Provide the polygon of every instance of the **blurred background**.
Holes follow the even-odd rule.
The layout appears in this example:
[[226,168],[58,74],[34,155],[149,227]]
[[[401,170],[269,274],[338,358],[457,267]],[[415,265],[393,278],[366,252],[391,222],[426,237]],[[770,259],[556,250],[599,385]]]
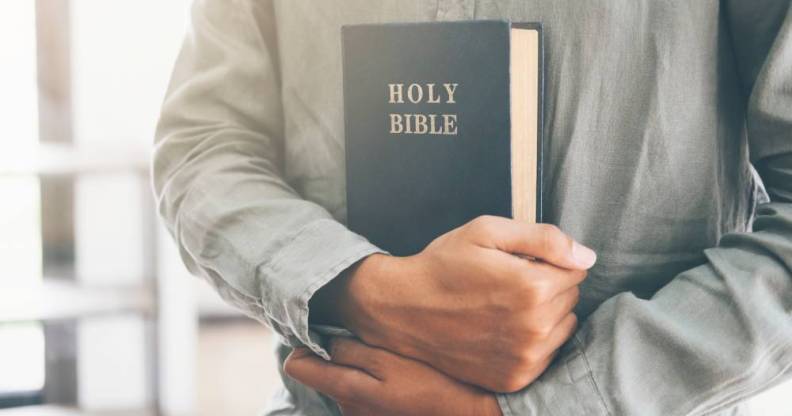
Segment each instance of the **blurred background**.
[[[264,408],[278,383],[272,350],[274,338],[267,329],[224,306],[204,282],[189,275],[179,261],[177,251],[155,216],[148,175],[148,161],[158,112],[179,46],[188,26],[189,0],[1,0],[0,5],[0,267],[0,416],[97,415],[254,415]],[[790,416],[789,386],[766,393],[750,403],[756,415]]]
[[190,276],[179,261],[177,250],[155,216],[148,174],[148,161],[160,105],[188,23],[190,1],[179,0],[1,0],[0,5],[0,265],[0,415],[256,415],[266,404],[278,382],[269,330],[226,307],[202,280]]

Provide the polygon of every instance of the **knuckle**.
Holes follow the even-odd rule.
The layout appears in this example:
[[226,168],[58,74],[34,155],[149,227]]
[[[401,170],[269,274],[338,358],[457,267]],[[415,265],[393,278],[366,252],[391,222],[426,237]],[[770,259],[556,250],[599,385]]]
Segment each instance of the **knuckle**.
[[527,348],[523,353],[521,362],[518,370],[520,373],[524,373],[528,370],[535,367],[539,363],[545,358],[536,350],[532,348]]
[[551,224],[550,224],[542,224],[540,229],[539,240],[539,247],[545,257],[550,259],[564,257],[568,255],[571,251],[573,246],[573,242],[571,238],[563,232],[556,226]]
[[515,349],[508,359],[507,364],[503,369],[506,375],[520,375],[524,374],[536,365],[542,358],[540,351],[531,344],[523,344],[529,346],[524,346],[518,349]]
[[535,338],[544,339],[548,338],[554,329],[552,324],[542,321],[540,321],[533,324],[531,331]]
[[523,271],[517,271],[515,274],[516,279],[513,286],[511,292],[515,297],[515,301],[519,302],[528,301],[529,304],[532,296],[536,288],[535,277],[531,275],[531,273]]
[[541,292],[532,288],[526,292],[525,299],[526,304],[531,307],[535,307],[543,303],[543,298],[540,293]]
[[546,302],[552,295],[550,288],[540,279],[531,279],[525,292],[525,300],[529,305],[534,306],[540,305]]
[[489,229],[493,226],[496,221],[496,217],[489,215],[481,215],[474,219],[469,223],[472,229],[477,230],[485,231]]
[[501,367],[499,372],[500,376],[496,383],[488,388],[492,390],[505,393],[517,391],[527,386],[534,376],[536,368],[541,365],[544,358],[541,354],[541,350],[534,347],[527,347],[512,351],[515,353],[510,356],[505,367]]
[[556,225],[545,225],[542,234],[542,245],[545,251],[549,253],[553,253],[571,249],[571,241]]
[[505,375],[502,379],[498,381],[494,387],[497,392],[504,393],[512,393],[520,390],[528,384],[527,377],[521,372],[516,372],[512,371]]
[[548,235],[553,234],[557,234],[561,233],[560,228],[553,224],[544,223],[540,224],[537,224],[537,228],[538,227],[541,234]]

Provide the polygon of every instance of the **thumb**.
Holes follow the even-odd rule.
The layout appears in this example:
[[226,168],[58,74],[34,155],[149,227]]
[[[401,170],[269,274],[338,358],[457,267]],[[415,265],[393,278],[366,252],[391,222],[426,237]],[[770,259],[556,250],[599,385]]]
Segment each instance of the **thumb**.
[[356,395],[366,391],[373,386],[376,379],[360,370],[331,363],[314,354],[308,348],[295,348],[284,362],[284,371],[288,376],[310,388],[314,389],[339,401],[347,400]]
[[561,268],[577,270],[586,270],[592,267],[596,261],[596,253],[589,248],[582,245],[560,230],[557,226],[549,224],[533,224],[500,217],[485,216],[477,219],[470,223],[473,228],[478,239],[493,248],[513,254],[541,259],[545,262]]

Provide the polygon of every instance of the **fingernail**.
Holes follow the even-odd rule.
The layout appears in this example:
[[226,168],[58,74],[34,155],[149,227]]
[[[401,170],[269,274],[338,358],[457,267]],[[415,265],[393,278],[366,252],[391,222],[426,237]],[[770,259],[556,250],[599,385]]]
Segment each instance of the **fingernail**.
[[597,257],[596,253],[592,250],[574,241],[572,249],[572,255],[576,263],[581,267],[587,269],[591,267],[596,263]]

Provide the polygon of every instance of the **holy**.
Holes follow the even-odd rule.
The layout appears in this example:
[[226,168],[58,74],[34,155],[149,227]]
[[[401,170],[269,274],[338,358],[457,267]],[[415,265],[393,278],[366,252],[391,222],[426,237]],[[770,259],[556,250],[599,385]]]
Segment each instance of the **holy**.
[[405,83],[392,83],[388,84],[389,96],[388,104],[402,104],[406,101],[413,104],[425,103],[430,104],[438,104],[442,103],[449,104],[456,104],[454,96],[458,85],[457,83],[443,83],[442,87],[438,87],[433,83],[420,84],[416,83],[412,83],[405,87]]

